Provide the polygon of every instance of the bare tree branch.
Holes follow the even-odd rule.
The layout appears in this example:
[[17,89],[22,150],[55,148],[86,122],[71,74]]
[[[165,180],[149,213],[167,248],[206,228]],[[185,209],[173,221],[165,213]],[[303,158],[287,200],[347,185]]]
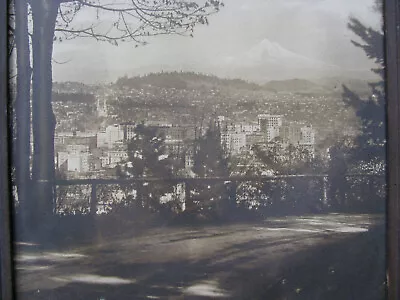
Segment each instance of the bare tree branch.
[[[217,12],[223,4],[220,0],[207,0],[201,5],[193,1],[171,0],[155,0],[151,1],[141,0],[128,0],[124,1],[110,0],[106,1],[100,0],[89,1],[85,0],[60,0],[61,4],[59,10],[59,16],[57,23],[55,40],[60,41],[73,39],[79,37],[89,37],[101,41],[106,41],[116,46],[119,42],[132,41],[136,43],[136,46],[148,44],[145,40],[148,37],[171,34],[178,35],[192,36],[194,28],[197,24],[208,24],[207,17]],[[73,21],[81,10],[83,9],[96,14],[95,21],[88,25],[80,27],[71,25]],[[110,21],[107,27],[107,22],[101,20],[100,13],[112,14],[116,15],[116,20]]]

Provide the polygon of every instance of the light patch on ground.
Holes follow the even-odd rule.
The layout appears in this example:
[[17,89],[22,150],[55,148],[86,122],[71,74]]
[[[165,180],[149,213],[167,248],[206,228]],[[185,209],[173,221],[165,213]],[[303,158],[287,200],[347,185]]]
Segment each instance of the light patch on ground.
[[119,277],[109,277],[91,274],[76,274],[74,275],[67,276],[61,277],[54,277],[53,280],[63,282],[76,282],[93,284],[120,285],[130,284],[135,283],[135,280],[128,279],[124,279]]
[[266,230],[273,231],[289,231],[298,232],[313,233],[317,233],[322,232],[321,230],[311,229],[292,228],[281,227],[283,228],[265,228]]
[[39,245],[35,243],[23,242],[16,242],[16,245],[21,246],[37,246]]
[[45,253],[29,254],[25,254],[17,255],[15,259],[19,262],[33,262],[39,260],[44,260],[53,262],[57,262],[69,260],[73,260],[82,258],[86,257],[85,255],[76,253],[72,253],[48,252],[43,252]]
[[16,270],[31,271],[38,271],[45,270],[51,268],[50,266],[45,266],[35,265],[31,266],[30,265],[26,266],[18,266],[17,265]]
[[330,231],[344,233],[355,233],[368,232],[368,228],[357,227],[353,227],[345,226],[344,227],[340,227],[333,229],[328,230]]
[[191,286],[185,289],[184,293],[188,295],[200,296],[207,297],[220,298],[224,298],[229,297],[229,294],[225,291],[219,288],[217,283],[212,281],[206,281],[208,282],[199,283]]
[[[352,216],[350,217],[346,216],[327,215],[323,216],[316,216],[298,217],[292,218],[288,217],[281,219],[272,219],[272,223],[278,224],[284,221],[286,226],[274,227],[267,227],[264,229],[271,231],[281,232],[285,231],[311,233],[321,233],[325,232],[344,233],[358,233],[367,232],[369,226],[373,224],[374,222],[368,219],[366,221],[365,216]],[[262,230],[258,228],[254,228],[257,230]]]

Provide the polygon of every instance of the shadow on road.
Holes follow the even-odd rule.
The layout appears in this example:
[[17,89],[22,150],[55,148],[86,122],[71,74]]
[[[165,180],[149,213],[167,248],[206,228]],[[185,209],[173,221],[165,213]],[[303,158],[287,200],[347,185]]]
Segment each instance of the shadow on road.
[[[385,299],[385,268],[384,225],[379,225],[364,233],[350,234],[345,238],[337,239],[288,255],[282,260],[268,259],[268,256],[280,255],[292,246],[302,240],[303,236],[293,238],[262,239],[234,243],[210,256],[202,257],[182,258],[176,257],[170,260],[148,258],[134,262],[121,262],[118,257],[100,264],[96,271],[96,276],[85,274],[64,274],[52,279],[60,282],[59,286],[52,289],[23,292],[18,293],[19,299],[100,299],[104,300],[119,299],[214,299],[218,298],[239,299],[321,299],[326,300],[335,299]],[[172,239],[168,242],[179,242],[187,237],[183,236],[178,239]],[[101,260],[103,254],[100,250],[95,258]],[[138,254],[132,249],[132,257]],[[268,249],[275,249],[280,253],[276,253]]]
[[306,300],[317,299],[331,300],[342,299],[368,299],[372,300],[385,299],[386,295],[385,274],[385,231],[383,225],[373,228],[368,232],[349,237],[339,242],[314,248],[312,251],[306,251],[298,253],[290,258],[287,265],[282,268],[279,278],[273,284],[265,282],[258,276],[253,276],[253,281],[242,289],[242,294],[237,298],[244,299],[249,290],[254,292],[255,296],[251,299],[302,299]]

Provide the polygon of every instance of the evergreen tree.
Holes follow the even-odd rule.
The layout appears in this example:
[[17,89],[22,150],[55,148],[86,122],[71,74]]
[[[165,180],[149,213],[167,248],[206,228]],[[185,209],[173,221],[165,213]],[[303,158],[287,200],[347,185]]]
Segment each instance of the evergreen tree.
[[[119,177],[124,178],[134,177],[135,178],[169,178],[173,176],[172,171],[172,161],[166,153],[165,142],[164,136],[158,132],[157,128],[149,127],[140,124],[135,129],[135,134],[128,144],[128,162],[117,170]],[[167,182],[153,182],[149,180],[135,184],[135,188],[137,193],[136,204],[153,212],[157,212],[161,209],[160,199],[162,196],[173,191],[173,186]]]
[[[219,128],[212,123],[203,137],[199,138],[196,151],[195,150],[193,172],[200,178],[221,177],[225,177],[229,176],[228,164],[222,147]],[[199,210],[204,212],[211,211],[221,215],[225,212],[229,198],[228,186],[224,182],[218,181],[210,182],[196,184],[195,189],[195,194],[193,200],[197,202],[197,206]]]
[[[375,165],[378,163],[382,164],[385,158],[385,138],[386,134],[385,125],[385,106],[386,108],[384,76],[385,71],[384,60],[384,35],[382,30],[367,27],[355,18],[351,18],[348,25],[349,29],[359,37],[362,42],[352,41],[355,46],[363,50],[367,57],[376,63],[377,67],[371,70],[379,77],[377,81],[369,84],[370,88],[370,96],[366,99],[358,95],[347,87],[343,85],[343,98],[345,103],[355,109],[360,120],[361,132],[357,138],[355,150],[352,154],[352,162],[364,165],[371,164]],[[380,11],[381,6],[377,2],[376,10]]]
[[[368,97],[364,97],[357,94],[344,85],[343,88],[343,99],[346,104],[354,109],[360,121],[360,132],[355,141],[355,146],[343,153],[347,149],[342,149],[338,152],[337,146],[332,147],[330,155],[331,156],[330,167],[328,171],[330,178],[330,198],[333,207],[342,208],[357,207],[357,201],[349,194],[351,193],[350,186],[354,189],[357,184],[362,194],[361,201],[358,205],[358,209],[369,207],[374,211],[384,209],[384,202],[380,196],[376,197],[373,191],[383,190],[381,183],[371,178],[364,178],[360,180],[345,178],[345,173],[350,172],[359,172],[380,173],[384,170],[385,160],[386,131],[385,124],[386,101],[384,76],[385,72],[384,57],[384,34],[382,29],[375,29],[362,24],[357,18],[351,18],[347,26],[359,39],[359,41],[352,40],[353,45],[361,49],[369,59],[373,61],[376,65],[371,71],[377,75],[376,82],[369,83],[370,92]],[[374,9],[381,14],[382,12],[382,2],[378,0]]]

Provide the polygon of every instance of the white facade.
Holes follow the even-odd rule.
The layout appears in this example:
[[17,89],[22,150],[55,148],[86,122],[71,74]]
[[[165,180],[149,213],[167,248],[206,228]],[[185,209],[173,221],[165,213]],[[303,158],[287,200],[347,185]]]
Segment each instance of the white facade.
[[231,153],[234,155],[239,153],[245,149],[246,147],[246,134],[244,133],[235,133],[231,135]]
[[104,131],[102,132],[98,132],[97,135],[97,147],[102,148],[108,147],[107,138],[106,132]]
[[97,146],[101,148],[107,148],[112,149],[117,141],[123,141],[124,139],[124,131],[121,125],[111,125],[106,128],[106,130],[97,134]]
[[303,127],[300,129],[301,133],[300,145],[301,144],[310,144],[314,145],[315,143],[315,130],[310,126],[306,126],[308,127]]
[[270,127],[266,129],[266,141],[269,142],[270,142],[280,135],[280,128],[278,127]]
[[221,143],[225,151],[230,154],[235,155],[246,149],[246,133],[242,132],[240,133],[230,132],[226,132],[222,134],[221,135]]
[[66,166],[66,170],[68,171],[79,172],[86,172],[90,171],[90,154],[88,153],[74,153],[62,152],[58,152],[57,157],[57,168],[61,168],[62,165]]
[[[107,151],[105,157],[101,157],[102,166],[112,168],[116,166],[120,163],[125,161],[128,159],[128,155],[127,151],[117,150],[113,151]],[[103,165],[103,163],[106,163],[106,165]]]

